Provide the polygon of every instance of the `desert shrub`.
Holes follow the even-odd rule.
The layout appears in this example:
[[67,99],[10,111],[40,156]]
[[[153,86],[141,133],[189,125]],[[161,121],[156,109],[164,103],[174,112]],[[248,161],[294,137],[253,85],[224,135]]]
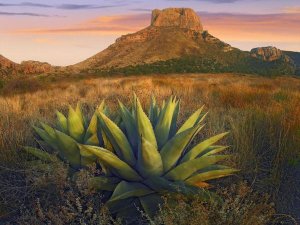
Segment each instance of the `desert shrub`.
[[0,79],[0,90],[4,87],[5,83],[4,80]]
[[190,201],[183,196],[177,196],[177,200],[175,203],[167,197],[165,199],[165,203],[161,206],[160,213],[152,222],[152,224],[177,225],[175,224],[188,225],[251,225],[253,224],[258,225],[266,225],[273,221],[275,212],[273,203],[271,203],[268,195],[263,195],[253,192],[246,183],[241,183],[225,189],[219,189],[218,193],[224,200],[223,202],[209,201],[204,201],[196,196],[194,196],[194,200]]
[[6,85],[2,88],[2,92],[4,95],[9,94],[18,94],[26,92],[34,92],[42,88],[43,87],[41,83],[38,79],[32,78],[33,79],[25,78],[15,78],[17,79],[12,79],[6,82]]

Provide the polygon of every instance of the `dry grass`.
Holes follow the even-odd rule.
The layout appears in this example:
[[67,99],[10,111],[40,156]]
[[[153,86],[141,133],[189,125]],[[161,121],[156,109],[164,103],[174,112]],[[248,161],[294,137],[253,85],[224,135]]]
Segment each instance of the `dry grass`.
[[[231,146],[231,151],[237,156],[231,163],[243,170],[237,179],[248,180],[254,189],[269,192],[277,203],[277,208],[281,211],[287,210],[292,213],[296,213],[300,194],[299,188],[300,128],[300,79],[289,77],[266,78],[253,76],[241,76],[229,74],[218,75],[214,74],[196,74],[192,75],[142,76],[100,78],[89,78],[81,80],[66,81],[54,83],[45,90],[37,88],[32,92],[0,97],[0,176],[5,178],[0,181],[0,191],[4,184],[11,169],[23,168],[24,156],[20,149],[21,145],[34,145],[34,137],[31,127],[39,121],[53,123],[56,109],[66,111],[68,104],[74,105],[79,101],[83,104],[85,112],[92,114],[94,108],[104,99],[112,110],[117,106],[116,102],[118,98],[126,103],[130,102],[133,91],[137,94],[145,106],[149,104],[150,97],[153,93],[160,101],[173,94],[181,99],[181,112],[179,123],[201,105],[205,104],[210,113],[206,121],[206,128],[199,138],[230,130],[230,135],[223,143]],[[8,204],[0,199],[0,212],[4,204]],[[11,90],[11,92],[18,92],[18,90]]]

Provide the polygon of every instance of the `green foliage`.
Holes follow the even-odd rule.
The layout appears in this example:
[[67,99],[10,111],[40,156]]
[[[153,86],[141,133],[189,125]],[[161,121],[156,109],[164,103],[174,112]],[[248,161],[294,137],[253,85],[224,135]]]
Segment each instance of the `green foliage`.
[[[167,101],[160,106],[153,96],[147,116],[138,98],[134,96],[133,103],[129,109],[120,102],[117,119],[109,118],[104,102],[97,109],[91,119],[87,120],[78,104],[76,109],[69,107],[68,117],[57,111],[58,123],[57,130],[41,122],[41,128],[35,127],[37,133],[53,150],[57,151],[59,157],[65,162],[69,163],[71,167],[75,171],[95,163],[104,170],[102,175],[92,178],[89,184],[98,190],[113,191],[107,205],[112,213],[130,217],[136,215],[136,207],[143,209],[148,215],[154,215],[162,201],[161,197],[166,193],[180,193],[190,197],[197,193],[206,198],[210,198],[214,195],[202,188],[208,186],[206,181],[234,174],[238,170],[216,164],[230,156],[219,154],[227,148],[214,145],[228,133],[224,133],[204,140],[194,146],[190,146],[195,136],[200,132],[204,125],[202,123],[206,115],[202,107],[189,117],[181,127],[177,130],[177,122],[180,101],[174,97],[170,97]],[[26,147],[27,151],[44,162],[51,162],[52,156],[41,150]]]
[[235,50],[225,52],[215,49],[215,51],[208,52],[205,57],[196,55],[194,56],[186,56],[176,59],[172,59],[165,61],[160,61],[149,64],[144,64],[132,66],[128,66],[123,68],[112,68],[108,70],[101,70],[97,72],[100,74],[109,74],[113,75],[115,74],[132,75],[155,74],[185,73],[233,73],[237,73],[256,74],[268,76],[281,75],[292,75],[296,74],[296,68],[294,64],[280,59],[272,62],[267,62],[251,57],[248,53]]

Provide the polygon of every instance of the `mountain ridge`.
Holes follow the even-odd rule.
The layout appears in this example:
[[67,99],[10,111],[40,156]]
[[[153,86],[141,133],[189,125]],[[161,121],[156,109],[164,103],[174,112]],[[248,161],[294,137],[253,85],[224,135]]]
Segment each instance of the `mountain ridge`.
[[[116,42],[104,50],[89,58],[76,64],[64,67],[54,67],[47,63],[43,63],[35,61],[28,61],[17,64],[3,57],[0,57],[0,75],[19,74],[64,73],[115,73],[130,71],[134,72],[137,70],[148,72],[143,68],[157,73],[161,72],[160,69],[165,71],[174,71],[173,67],[165,70],[166,65],[177,67],[174,63],[176,62],[182,65],[186,70],[196,72],[225,72],[248,73],[255,73],[263,75],[282,75],[287,74],[292,75],[298,73],[300,66],[300,53],[287,51],[282,51],[274,47],[261,47],[255,48],[250,51],[243,51],[228,44],[213,36],[203,29],[203,26],[199,17],[192,9],[186,8],[168,8],[161,10],[155,9],[152,13],[151,24],[147,27],[134,33],[121,36]],[[152,66],[156,67],[153,69],[148,69]],[[186,71],[179,69],[179,72]]]

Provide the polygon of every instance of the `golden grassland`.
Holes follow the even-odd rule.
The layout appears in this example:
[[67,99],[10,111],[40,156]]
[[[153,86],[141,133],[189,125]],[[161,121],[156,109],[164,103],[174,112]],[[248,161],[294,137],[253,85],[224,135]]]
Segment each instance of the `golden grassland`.
[[[204,131],[200,134],[199,138],[207,137],[225,131],[230,131],[230,135],[221,143],[230,146],[230,151],[235,156],[229,163],[242,170],[239,174],[231,180],[246,180],[250,186],[256,190],[269,193],[276,204],[278,212],[291,213],[297,218],[298,203],[300,194],[299,186],[300,134],[300,79],[291,77],[284,77],[268,78],[248,75],[220,74],[193,74],[175,75],[149,76],[110,77],[93,77],[77,80],[54,82],[45,89],[39,83],[38,88],[33,86],[31,91],[29,85],[26,92],[18,94],[18,88],[22,88],[22,82],[7,95],[0,97],[0,164],[4,174],[4,168],[12,168],[23,163],[22,151],[20,146],[29,145],[35,145],[34,135],[31,127],[41,121],[53,124],[55,117],[55,110],[66,112],[68,104],[75,105],[78,101],[82,103],[84,111],[89,115],[104,98],[113,113],[117,105],[117,98],[128,104],[134,91],[145,106],[149,105],[151,95],[155,95],[159,102],[171,95],[175,95],[181,99],[181,111],[179,123],[199,107],[204,104],[209,112]],[[0,207],[9,207],[7,202],[0,199]]]

